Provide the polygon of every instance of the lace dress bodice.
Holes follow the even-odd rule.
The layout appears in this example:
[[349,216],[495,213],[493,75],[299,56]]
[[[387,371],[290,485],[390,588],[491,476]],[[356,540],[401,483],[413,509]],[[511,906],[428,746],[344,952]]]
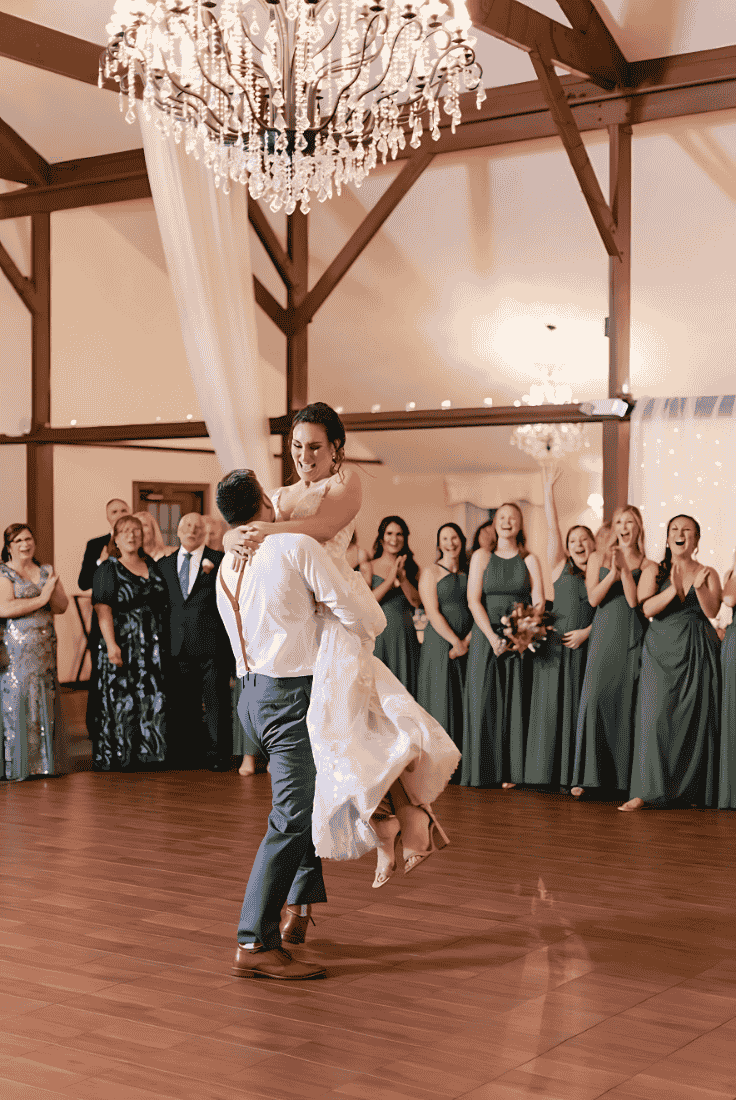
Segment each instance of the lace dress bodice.
[[[283,490],[279,488],[273,494],[272,501],[276,514],[276,521],[309,517],[316,514],[331,485],[336,483],[338,475],[326,479],[314,485],[310,485],[298,502],[292,512],[287,516],[283,514],[280,505],[280,500]],[[331,539],[323,544],[325,548],[336,561],[343,563],[347,568],[346,553],[351,541],[355,527],[355,521],[351,520],[349,524],[343,528]]]

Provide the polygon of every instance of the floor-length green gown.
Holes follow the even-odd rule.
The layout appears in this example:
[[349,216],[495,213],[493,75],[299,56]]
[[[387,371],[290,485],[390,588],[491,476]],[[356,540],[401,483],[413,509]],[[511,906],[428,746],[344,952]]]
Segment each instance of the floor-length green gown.
[[[693,585],[683,600],[678,596],[650,622],[643,644],[630,796],[654,803],[674,802],[681,799],[713,807],[717,799],[719,733],[720,728],[721,674],[718,636],[701,608]],[[659,588],[659,592],[671,586],[669,578]]]
[[[417,682],[420,646],[413,620],[414,609],[401,588],[392,587],[381,602],[381,607],[387,619],[387,626],[376,639],[374,653],[394,674],[415,698],[417,693]],[[370,588],[375,589],[384,583],[385,579],[373,574]]]
[[721,647],[722,686],[721,740],[719,779],[718,809],[736,809],[736,615],[727,629]]
[[565,647],[560,639],[566,632],[590,627],[595,612],[589,603],[584,576],[579,572],[572,573],[568,564],[555,582],[553,608],[554,630],[533,657],[534,669],[525,770],[525,783],[532,785],[571,785],[579,707],[588,649],[587,642],[575,650]]
[[[613,584],[600,605],[596,608],[588,644],[588,655],[579,708],[572,785],[607,790],[611,792],[628,791],[630,785],[634,732],[643,640],[647,621],[639,608],[632,609],[627,602],[621,580]],[[598,580],[603,580],[610,570],[601,567]],[[634,582],[638,583],[641,569],[632,571]]]
[[[504,782],[523,783],[533,656],[508,652],[497,658],[479,626],[473,624],[466,677],[463,750],[461,784],[476,787],[492,787]],[[492,553],[483,575],[482,600],[494,632],[502,634],[501,617],[509,613],[516,602],[531,604],[531,580],[523,558],[519,555],[506,559]]]
[[[463,735],[463,696],[468,656],[449,658],[450,644],[427,622],[420,654],[417,697],[419,704],[437,720],[461,750]],[[467,602],[467,574],[447,572],[437,583],[437,595],[439,611],[459,638],[464,639],[472,628],[473,620]]]

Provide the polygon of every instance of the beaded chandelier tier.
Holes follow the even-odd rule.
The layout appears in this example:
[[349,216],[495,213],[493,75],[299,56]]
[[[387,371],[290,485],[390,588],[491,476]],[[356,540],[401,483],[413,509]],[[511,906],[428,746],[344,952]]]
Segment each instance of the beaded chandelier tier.
[[110,41],[101,59],[100,78],[114,78],[128,101],[126,120],[135,121],[135,76],[143,82],[143,110],[147,118],[156,117],[159,130],[205,163],[227,192],[231,181],[247,182],[252,198],[265,198],[273,210],[309,210],[310,193],[323,202],[348,181],[358,186],[381,157],[383,164],[408,144],[418,149],[425,127],[439,140],[440,106],[451,120],[452,132],[461,121],[460,95],[464,90],[476,90],[478,106],[485,97],[465,0],[214,0],[117,0],[107,31]]
[[[577,452],[584,443],[584,428],[578,424],[550,424],[536,423],[517,426],[514,430],[510,440],[511,445],[517,446],[541,465],[561,458],[564,454]],[[530,386],[529,394],[523,395],[522,400],[525,405],[534,406],[549,404],[560,405],[573,403],[572,391],[570,385],[554,383],[553,377],[556,368],[550,365],[538,364],[542,372],[546,377],[544,382]]]

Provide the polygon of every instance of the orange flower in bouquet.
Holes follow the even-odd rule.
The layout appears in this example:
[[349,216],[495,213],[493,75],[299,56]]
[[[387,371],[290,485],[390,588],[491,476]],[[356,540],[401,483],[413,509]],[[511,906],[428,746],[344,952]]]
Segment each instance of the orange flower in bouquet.
[[507,641],[507,650],[523,654],[527,649],[534,653],[539,645],[553,629],[551,616],[543,607],[539,608],[517,602],[509,614],[501,618],[503,633]]

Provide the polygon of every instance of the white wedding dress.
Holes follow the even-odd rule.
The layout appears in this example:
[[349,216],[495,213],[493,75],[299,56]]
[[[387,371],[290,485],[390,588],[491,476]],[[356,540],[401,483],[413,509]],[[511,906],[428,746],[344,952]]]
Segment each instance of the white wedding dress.
[[[336,860],[356,859],[376,847],[376,838],[368,821],[389,788],[400,775],[408,796],[416,804],[431,804],[445,788],[460,761],[460,752],[445,731],[414,699],[390,670],[373,655],[374,638],[349,631],[328,609],[323,609],[319,645],[307,722],[317,772],[313,819],[313,839],[318,856]],[[361,576],[350,568],[345,557],[354,529],[354,521],[324,545],[367,609],[375,598]],[[280,489],[272,496],[277,521],[315,515],[333,479],[328,479],[308,489],[288,517],[279,510]]]

